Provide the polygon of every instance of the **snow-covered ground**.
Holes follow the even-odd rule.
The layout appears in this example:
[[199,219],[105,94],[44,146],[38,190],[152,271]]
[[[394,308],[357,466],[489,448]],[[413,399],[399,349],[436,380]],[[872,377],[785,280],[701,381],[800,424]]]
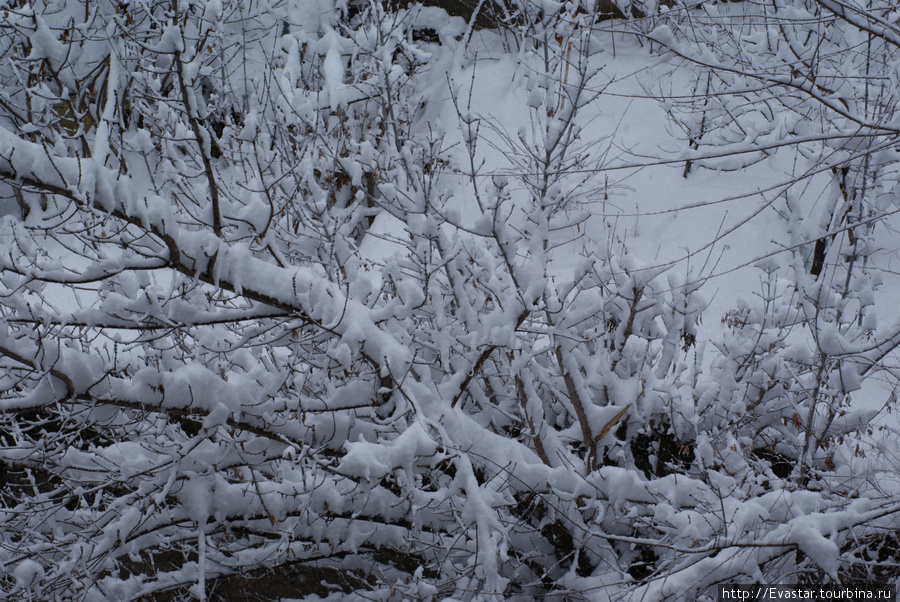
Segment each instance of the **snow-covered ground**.
[[[579,112],[578,121],[583,126],[580,143],[593,148],[598,172],[587,195],[579,191],[580,207],[591,214],[578,234],[584,237],[563,248],[554,258],[556,269],[574,269],[580,256],[579,247],[606,246],[611,251],[629,253],[654,271],[661,266],[681,275],[684,282],[702,282],[701,294],[708,303],[700,328],[700,338],[717,340],[728,312],[735,310],[741,300],[752,301],[762,295],[769,269],[790,279],[789,266],[797,253],[808,268],[812,246],[808,229],[791,228],[793,219],[816,223],[826,209],[827,199],[837,194],[834,178],[814,160],[807,160],[792,146],[767,151],[766,157],[754,152],[754,144],[746,144],[744,153],[692,162],[689,171],[683,158],[691,151],[686,132],[668,117],[674,102],[697,93],[698,68],[631,34],[609,33],[621,28],[613,24],[599,27],[590,46],[590,65],[598,71],[589,88],[601,92]],[[518,150],[507,143],[523,127],[534,121],[525,84],[533,69],[500,37],[491,31],[475,33],[465,53],[468,59],[450,69],[449,80],[461,86],[456,96],[467,101],[467,110],[487,125],[482,125],[478,171],[482,178],[517,173]],[[900,324],[900,313],[890,311],[900,294],[896,231],[899,220],[892,213],[877,225],[875,262],[884,266],[874,300],[881,321]],[[444,110],[429,109],[429,122],[446,132],[464,164],[458,114],[446,87],[434,89],[431,99]],[[870,378],[856,402],[880,410],[889,399],[893,385]],[[475,209],[472,197],[460,200],[460,211],[465,219],[466,208]]]
[[[784,163],[778,154],[743,169],[693,167],[685,178],[685,161],[677,158],[688,150],[687,138],[667,119],[665,95],[689,96],[695,68],[660,59],[659,53],[632,36],[616,34],[614,56],[610,33],[597,33],[590,64],[600,71],[591,84],[602,92],[579,113],[578,121],[583,127],[580,143],[591,148],[598,160],[587,168],[598,170],[587,193],[579,191],[580,208],[591,214],[578,239],[555,258],[558,267],[575,266],[579,247],[607,246],[614,251],[626,250],[651,267],[666,266],[690,279],[704,280],[703,293],[710,302],[706,331],[711,334],[719,328],[719,319],[735,305],[736,298],[758,292],[760,272],[754,265],[762,259],[786,257],[785,248],[790,246],[784,199],[774,198],[781,188],[792,181],[793,160],[786,151]],[[530,124],[533,117],[523,80],[532,73],[516,52],[510,52],[493,31],[474,33],[463,66],[454,65],[447,76],[460,87],[456,95],[467,102],[467,110],[481,121],[478,172],[482,179],[517,173],[513,150],[502,137],[515,138],[519,129]],[[446,134],[445,147],[452,147],[461,165],[465,163],[459,120],[446,85],[433,87],[422,120]],[[814,181],[799,203],[812,212],[827,178]],[[477,211],[473,197],[458,198],[462,221],[466,222],[466,210]],[[391,221],[387,218],[373,233],[390,231]],[[370,245],[365,252],[377,253]]]

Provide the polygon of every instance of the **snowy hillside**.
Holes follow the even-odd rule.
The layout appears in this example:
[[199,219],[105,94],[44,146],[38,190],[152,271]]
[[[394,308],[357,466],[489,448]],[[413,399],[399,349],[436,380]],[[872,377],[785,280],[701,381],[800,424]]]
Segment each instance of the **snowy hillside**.
[[895,407],[900,331],[897,227],[900,72],[900,11],[890,2],[615,3],[620,18],[607,18],[614,5],[488,0],[453,17],[439,8],[325,0],[44,3],[0,0],[0,215],[0,312],[0,592],[11,599],[50,600],[349,600],[714,600],[717,584],[782,583],[813,585],[894,584],[900,576],[900,490]]

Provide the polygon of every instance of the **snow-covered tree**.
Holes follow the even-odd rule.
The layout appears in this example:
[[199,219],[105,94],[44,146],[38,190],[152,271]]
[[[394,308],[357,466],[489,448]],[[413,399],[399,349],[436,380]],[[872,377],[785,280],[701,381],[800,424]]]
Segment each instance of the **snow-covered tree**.
[[[768,5],[728,6],[743,19],[700,19],[709,6],[631,11],[633,33],[713,69],[695,76],[704,86],[701,121],[671,103],[672,118],[690,133],[687,175],[719,156],[791,145],[836,178],[819,230],[790,203],[807,174],[797,173],[782,193],[792,233],[792,272],[764,262],[758,301],[734,308],[717,337],[701,341],[702,279],[642,261],[606,231],[592,232],[592,206],[608,190],[610,141],[584,134],[590,112],[611,80],[597,52],[611,25],[580,4],[493,3],[504,27],[490,47],[512,66],[510,101],[527,107],[528,121],[514,131],[471,106],[479,65],[471,45],[476,24],[429,7],[318,0],[86,2],[3,0],[0,7],[0,193],[19,209],[5,220],[0,283],[0,592],[16,599],[132,600],[145,596],[216,598],[224,591],[250,587],[271,598],[358,591],[371,599],[494,599],[548,595],[648,599],[696,597],[718,582],[804,577],[838,581],[894,578],[880,552],[895,560],[897,493],[878,481],[892,460],[864,431],[870,416],[852,403],[868,378],[894,374],[890,358],[900,330],[875,323],[877,227],[895,198],[891,57],[898,57],[891,16],[816,5],[791,10],[767,49]],[[866,99],[834,100],[834,73],[866,73]],[[818,71],[797,76],[781,68],[794,41]],[[725,52],[747,57],[739,68],[725,69]],[[723,25],[737,23],[755,35],[740,39]]]
[[[645,36],[663,46],[663,51],[695,69],[693,94],[664,101],[686,142],[684,177],[699,169],[737,170],[764,160],[778,166],[783,178],[762,185],[760,211],[776,209],[788,224],[782,252],[757,260],[762,273],[757,302],[740,305],[725,317],[726,334],[711,365],[714,385],[694,390],[702,405],[707,435],[718,431],[719,447],[730,446],[730,461],[747,466],[758,481],[771,473],[786,480],[784,487],[814,490],[824,511],[847,511],[847,497],[866,500],[883,509],[881,516],[893,516],[896,491],[883,480],[895,470],[892,454],[882,446],[896,435],[877,437],[873,452],[860,435],[873,435],[873,416],[894,404],[896,350],[900,325],[893,314],[876,315],[875,300],[883,281],[893,279],[888,258],[893,251],[891,219],[898,209],[897,153],[900,149],[897,104],[900,99],[896,66],[900,51],[897,7],[889,2],[771,2],[679,4]],[[896,526],[894,519],[859,523],[844,536],[831,531],[828,560],[801,545],[802,554],[767,562],[761,576],[767,581],[821,580],[823,574],[844,584],[896,580]],[[883,378],[887,387],[872,386]]]

